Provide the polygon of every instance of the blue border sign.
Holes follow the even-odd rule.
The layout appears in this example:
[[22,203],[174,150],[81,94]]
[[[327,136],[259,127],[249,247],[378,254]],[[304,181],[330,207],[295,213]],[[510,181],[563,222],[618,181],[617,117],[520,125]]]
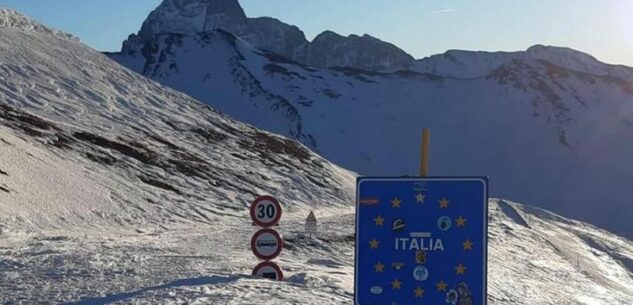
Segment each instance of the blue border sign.
[[355,305],[413,305],[418,304],[487,305],[487,227],[488,179],[483,177],[382,178],[360,177],[357,182],[355,285]]

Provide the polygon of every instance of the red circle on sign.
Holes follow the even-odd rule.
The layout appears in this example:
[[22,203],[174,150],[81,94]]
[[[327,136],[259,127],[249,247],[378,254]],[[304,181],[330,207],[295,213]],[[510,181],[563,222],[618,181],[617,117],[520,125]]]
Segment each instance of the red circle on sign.
[[275,278],[279,281],[283,281],[283,273],[281,269],[276,263],[266,261],[268,262],[263,262],[256,266],[253,271],[252,274],[253,276],[257,276],[261,269],[268,267],[273,269],[276,273],[277,278]]
[[[277,231],[270,229],[261,229],[254,234],[251,240],[251,248],[255,256],[263,260],[270,260],[276,258],[281,252],[283,248],[283,240],[281,236]],[[257,239],[264,234],[269,234],[273,235],[276,240],[278,247],[274,252],[269,255],[261,254],[263,253],[258,252],[257,247]]]
[[[254,223],[262,227],[269,227],[277,224],[281,218],[282,212],[281,206],[277,200],[274,197],[265,195],[267,196],[260,196],[251,204],[250,211],[251,218]],[[265,222],[261,220],[257,217],[257,208],[258,204],[265,201],[270,201],[275,207],[275,214],[273,218],[269,221]]]

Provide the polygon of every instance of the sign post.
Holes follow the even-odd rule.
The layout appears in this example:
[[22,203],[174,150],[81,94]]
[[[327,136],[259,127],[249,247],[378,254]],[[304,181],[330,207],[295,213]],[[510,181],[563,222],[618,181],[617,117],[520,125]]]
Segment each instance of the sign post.
[[270,196],[260,196],[251,204],[250,211],[251,220],[257,225],[264,228],[257,231],[253,236],[251,240],[251,249],[255,256],[264,261],[255,267],[252,273],[255,276],[281,281],[283,280],[283,273],[280,267],[275,263],[270,261],[278,256],[281,252],[283,248],[283,240],[280,234],[276,230],[269,228],[278,225],[282,212],[281,206],[277,200]]
[[488,183],[487,178],[479,177],[452,178],[432,177],[409,178],[382,178],[360,177],[357,182],[355,305],[386,304],[427,304],[486,305],[487,265],[487,215]]
[[429,170],[429,164],[430,142],[430,130],[428,129],[424,129],[423,131],[423,135],[421,151],[420,176],[424,177],[428,176]]

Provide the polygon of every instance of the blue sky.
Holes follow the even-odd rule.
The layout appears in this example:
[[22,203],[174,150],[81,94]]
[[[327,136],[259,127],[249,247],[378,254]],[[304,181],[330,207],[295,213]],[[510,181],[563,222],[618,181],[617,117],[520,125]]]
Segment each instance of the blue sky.
[[[633,66],[633,0],[413,0],[240,0],[248,16],[271,16],[300,27],[310,39],[324,30],[332,30],[342,34],[362,34],[367,33],[397,45],[417,58],[423,57],[453,49],[503,51],[522,50],[534,44],[565,46],[587,52],[606,62]],[[85,43],[99,50],[115,51],[119,49],[122,41],[131,33],[136,32],[149,12],[159,4],[160,0],[0,0],[0,6],[16,9],[48,25],[76,35]]]

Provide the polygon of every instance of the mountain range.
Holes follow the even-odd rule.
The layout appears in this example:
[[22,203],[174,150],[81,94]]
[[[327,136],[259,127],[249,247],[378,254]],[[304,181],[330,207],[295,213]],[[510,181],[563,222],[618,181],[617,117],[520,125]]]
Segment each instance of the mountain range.
[[238,36],[252,45],[269,50],[284,57],[307,65],[319,67],[351,67],[364,70],[391,71],[402,69],[414,63],[413,57],[391,44],[368,35],[343,37],[331,31],[326,31],[316,36],[313,41],[308,41],[301,29],[270,17],[248,18],[237,0],[168,0],[162,2],[148,17],[137,34],[132,34],[123,44],[122,52],[133,51],[160,34],[181,34],[205,32],[222,29]]
[[[297,142],[237,121],[192,98],[128,70],[68,35],[48,28],[12,10],[0,9],[0,304],[352,304],[354,257],[354,173],[337,167]],[[633,242],[602,229],[537,208],[494,198],[489,207],[489,305],[628,304],[633,295]],[[284,234],[285,246],[279,261],[286,274],[286,282],[274,282],[249,276],[256,260],[246,248],[254,229],[248,219],[247,205],[261,193],[272,194],[282,202],[285,213],[277,230]],[[209,48],[233,51],[235,46],[262,53],[225,32],[211,32],[206,39]],[[304,219],[312,210],[318,219],[318,235],[310,239],[303,234]],[[363,82],[380,77],[354,74]],[[334,73],[326,69],[313,73]]]
[[[184,1],[166,0],[151,13],[138,34],[129,37],[121,52],[106,55],[134,71],[204,102],[224,113],[260,128],[295,139],[337,164],[364,175],[417,175],[421,129],[432,129],[431,173],[435,175],[467,176],[490,176],[493,195],[539,205],[565,215],[588,221],[631,238],[630,221],[633,217],[630,198],[633,178],[633,141],[633,68],[605,64],[588,55],[571,49],[538,45],[520,52],[477,52],[456,50],[390,67],[376,66],[375,58],[390,58],[371,48],[352,47],[349,51],[334,44],[321,49],[318,54],[340,58],[363,58],[358,52],[373,53],[365,60],[315,64],[276,47],[290,45],[293,40],[270,35],[298,30],[275,20],[272,27],[257,27],[268,34],[254,34],[237,0],[207,1]],[[340,38],[343,44],[352,46],[356,38]]]

